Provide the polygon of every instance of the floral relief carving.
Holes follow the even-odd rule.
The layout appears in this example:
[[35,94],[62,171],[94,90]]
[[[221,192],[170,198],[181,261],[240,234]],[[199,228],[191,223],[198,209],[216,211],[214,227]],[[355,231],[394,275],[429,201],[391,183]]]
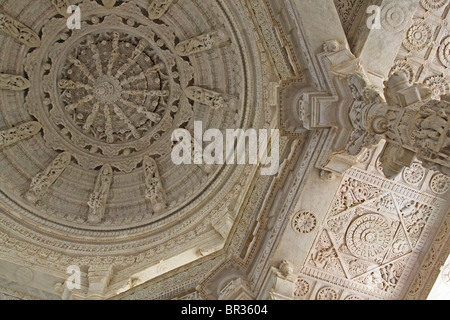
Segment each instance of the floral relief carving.
[[[342,285],[347,288],[377,297],[394,297],[399,291],[397,290],[404,271],[407,265],[414,262],[412,253],[419,248],[420,240],[423,236],[431,218],[439,205],[429,198],[427,203],[410,198],[410,188],[400,182],[384,184],[385,178],[376,179],[355,169],[351,169],[342,179],[341,185],[329,210],[321,230],[318,234],[303,268],[300,274],[336,284]],[[378,190],[364,201],[352,199],[347,205],[336,211],[336,204],[344,203],[345,194],[353,194],[352,189],[363,187],[367,190]],[[419,166],[420,174],[409,181],[416,183],[425,180],[426,171],[422,172],[423,167]]]
[[317,222],[316,216],[312,213],[303,211],[296,214],[294,216],[292,220],[292,226],[295,231],[301,234],[306,234],[311,232],[316,228]]

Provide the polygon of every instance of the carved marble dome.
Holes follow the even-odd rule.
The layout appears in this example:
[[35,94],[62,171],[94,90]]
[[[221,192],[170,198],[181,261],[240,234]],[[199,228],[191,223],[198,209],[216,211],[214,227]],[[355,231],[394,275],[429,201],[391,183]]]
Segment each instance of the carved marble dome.
[[[175,129],[182,128],[193,131],[193,121],[202,121],[205,128],[256,128],[264,126],[264,111],[260,93],[264,84],[261,77],[262,63],[255,41],[242,33],[244,18],[232,2],[179,1],[176,5],[168,1],[163,13],[148,5],[148,1],[116,1],[113,6],[106,6],[100,1],[83,0],[79,4],[82,14],[81,29],[69,30],[66,24],[67,19],[53,9],[50,1],[45,5],[30,3],[21,9],[22,18],[29,25],[40,29],[40,43],[34,48],[27,48],[11,38],[3,40],[1,53],[4,69],[23,70],[30,83],[28,90],[11,93],[2,91],[2,125],[15,125],[35,120],[43,127],[41,133],[21,142],[2,154],[2,198],[8,205],[8,219],[27,222],[17,224],[17,231],[29,233],[30,238],[48,237],[49,247],[86,254],[114,255],[118,252],[139,252],[170,240],[167,247],[207,237],[208,224],[224,205],[236,200],[248,168],[241,166],[174,165],[170,157],[173,144],[171,136]],[[74,246],[69,240],[81,237],[84,242]],[[160,199],[151,195],[158,191]],[[216,99],[207,99],[212,93]]]

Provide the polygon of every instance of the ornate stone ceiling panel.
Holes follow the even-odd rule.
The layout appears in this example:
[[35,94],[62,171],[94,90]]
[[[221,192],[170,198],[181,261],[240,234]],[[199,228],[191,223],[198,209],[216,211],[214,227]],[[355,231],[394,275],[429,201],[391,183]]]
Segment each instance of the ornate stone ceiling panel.
[[2,225],[36,243],[45,243],[50,255],[60,256],[62,250],[78,255],[106,255],[110,264],[112,255],[134,253],[153,248],[151,253],[128,257],[128,266],[138,259],[143,264],[175,248],[179,251],[193,239],[206,239],[216,215],[240,194],[250,170],[243,166],[174,165],[171,159],[173,131],[178,128],[186,129],[193,133],[193,121],[202,121],[204,129],[258,128],[263,126],[264,112],[261,90],[264,84],[261,77],[263,65],[251,28],[247,26],[244,7],[229,1],[96,1],[90,0],[76,1],[81,13],[81,29],[68,29],[64,1],[1,1],[0,68],[0,123],[2,140],[0,153],[1,175]]
[[433,90],[433,99],[439,99],[441,95],[445,95],[450,93],[449,72],[450,65],[449,58],[450,29],[448,24],[450,8],[450,2],[446,0],[438,1],[421,0],[413,22],[408,31],[398,54],[392,73],[398,70],[403,70],[407,72],[411,82],[419,82],[428,85]]

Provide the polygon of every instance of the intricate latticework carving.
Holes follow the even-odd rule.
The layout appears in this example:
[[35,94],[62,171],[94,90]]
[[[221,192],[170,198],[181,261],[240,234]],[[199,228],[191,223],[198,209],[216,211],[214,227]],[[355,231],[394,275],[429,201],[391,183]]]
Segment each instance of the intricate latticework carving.
[[68,15],[67,10],[70,5],[71,5],[69,1],[67,0],[51,0],[51,1],[55,7],[56,11],[60,14],[64,16],[66,16]]
[[148,11],[148,12],[150,19],[158,19],[162,17],[166,12],[169,8],[173,2],[173,0],[152,0],[149,6]]

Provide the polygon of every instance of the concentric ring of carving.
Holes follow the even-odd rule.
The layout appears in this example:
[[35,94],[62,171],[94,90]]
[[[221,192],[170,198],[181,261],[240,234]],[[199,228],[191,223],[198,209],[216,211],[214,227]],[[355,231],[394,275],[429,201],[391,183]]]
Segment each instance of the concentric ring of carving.
[[346,239],[347,246],[349,250],[355,257],[375,261],[383,257],[391,242],[393,235],[392,230],[387,220],[382,216],[378,214],[367,214],[356,219],[347,230]]
[[[231,166],[176,165],[171,161],[172,133],[179,128],[193,131],[193,120],[202,121],[205,129],[214,128],[255,127],[262,111],[251,112],[250,102],[260,97],[247,94],[261,90],[261,84],[252,80],[261,77],[259,68],[252,76],[244,72],[243,65],[248,57],[259,54],[253,41],[248,42],[238,34],[232,12],[221,2],[212,1],[186,2],[173,7],[162,17],[156,21],[149,19],[147,8],[134,1],[118,2],[108,10],[97,1],[84,0],[79,3],[82,13],[81,30],[68,30],[65,18],[56,17],[35,23],[43,26],[40,32],[42,46],[25,54],[24,68],[31,85],[26,94],[25,110],[38,120],[44,136],[36,137],[37,143],[30,147],[27,156],[37,166],[24,168],[29,181],[20,191],[17,201],[25,201],[27,217],[61,230],[98,236],[110,238],[112,231],[133,234],[158,228],[162,230],[159,240],[169,237],[181,236],[180,230],[186,230],[201,222],[198,232],[205,232],[208,219],[202,219],[224,203],[214,198],[230,197],[241,177],[239,167]],[[203,32],[210,32],[215,45],[180,56],[176,51],[177,43],[193,42]],[[235,110],[226,107],[215,109],[204,99],[192,99],[186,93],[192,88],[199,88],[204,93],[213,93],[227,101],[233,99]],[[222,45],[210,30],[219,30],[228,37]],[[198,29],[191,21],[191,17],[204,21],[208,31]],[[170,224],[174,219],[190,221],[185,224]],[[57,159],[67,156],[68,161],[59,166]],[[228,186],[219,187],[226,176]]]
[[294,296],[299,298],[307,296],[310,290],[310,285],[308,281],[304,279],[300,278],[296,280],[295,287]]
[[437,173],[439,174],[434,175],[430,181],[430,187],[433,192],[440,195],[445,194],[450,190],[450,178],[447,176],[443,174]]
[[338,293],[335,289],[328,287],[324,287],[318,291],[316,296],[316,300],[338,300]]
[[450,68],[450,36],[448,36],[442,41],[440,46],[439,49],[439,58],[441,62],[445,67]]
[[421,5],[427,10],[436,10],[440,9],[449,3],[449,0],[421,0]]
[[317,220],[314,214],[310,212],[306,211],[305,211],[295,214],[292,220],[292,226],[295,231],[301,234],[306,234],[311,232],[315,229],[317,224]]
[[[56,150],[70,151],[79,164],[91,170],[109,162],[117,170],[131,172],[142,160],[144,153],[154,156],[161,156],[170,153],[170,139],[171,131],[176,125],[188,122],[192,116],[192,106],[187,102],[181,100],[182,90],[193,78],[193,67],[170,50],[165,36],[168,32],[163,25],[158,27],[150,23],[140,22],[114,15],[95,15],[84,23],[80,32],[72,32],[67,29],[60,32],[57,37],[52,36],[50,27],[43,29],[43,40],[48,51],[43,53],[49,57],[42,80],[45,97],[42,101],[42,108],[30,108],[31,113],[43,123],[48,122],[44,134],[47,144]],[[30,75],[37,76],[33,58],[37,53],[29,56],[26,69]],[[27,98],[27,102],[32,106],[37,102],[31,100],[39,94],[33,91]]]
[[410,28],[409,28],[404,44],[407,49],[411,51],[419,51],[427,47],[431,43],[432,37],[432,31],[431,27],[421,20],[416,20]]
[[422,165],[419,163],[413,163],[410,167],[406,167],[403,172],[403,177],[405,181],[409,184],[413,185],[417,184],[423,180],[425,176],[426,172]]

